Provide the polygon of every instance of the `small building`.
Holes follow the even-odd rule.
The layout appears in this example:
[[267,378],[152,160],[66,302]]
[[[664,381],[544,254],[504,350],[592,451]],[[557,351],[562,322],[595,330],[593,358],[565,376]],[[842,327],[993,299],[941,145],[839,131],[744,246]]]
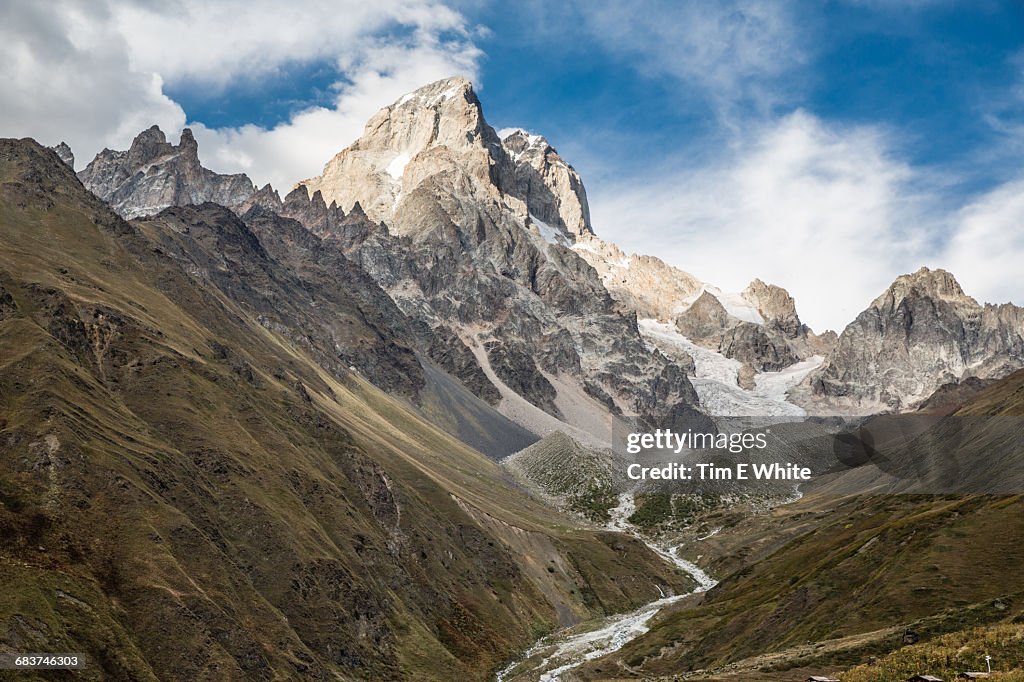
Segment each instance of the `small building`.
[[968,672],[962,672],[958,677],[958,679],[965,679],[969,680],[976,679],[989,678],[991,675],[991,673],[982,671],[978,672],[966,671]]
[[923,674],[919,674],[911,677],[907,679],[907,682],[944,682],[941,678],[931,675]]

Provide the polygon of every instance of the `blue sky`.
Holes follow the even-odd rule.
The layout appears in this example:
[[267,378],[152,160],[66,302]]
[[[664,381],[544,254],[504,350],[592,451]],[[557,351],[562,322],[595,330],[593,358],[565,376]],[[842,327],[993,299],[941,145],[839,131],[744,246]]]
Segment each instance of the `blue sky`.
[[489,121],[497,128],[519,126],[545,135],[580,172],[588,188],[597,233],[630,251],[652,253],[721,287],[737,291],[755,276],[789,288],[805,318],[815,327],[842,327],[897,275],[923,266],[951,268],[970,293],[983,300],[1024,302],[1017,272],[1024,244],[1024,3],[1013,0],[904,0],[620,2],[608,0],[502,3],[479,0],[309,0],[283,5],[268,0],[178,1],[164,5],[123,0],[88,3],[60,0],[45,10],[26,0],[0,8],[0,119],[5,135],[31,135],[49,144],[68,139],[82,167],[102,146],[125,148],[137,131],[157,122],[174,138],[186,123],[195,129],[205,164],[281,187],[316,173],[328,158],[354,139],[371,113],[421,84],[459,72],[475,80]]
[[[884,1],[874,2],[796,2],[792,13],[800,22],[795,49],[803,52],[799,63],[764,85],[776,96],[770,103],[756,102],[742,92],[730,113],[741,126],[747,118],[761,119],[802,108],[830,121],[888,126],[903,136],[902,154],[910,163],[963,169],[963,192],[981,189],[1015,170],[1014,153],[999,161],[991,158],[1006,137],[992,119],[1022,122],[1024,101],[1014,97],[1024,56],[1024,2]],[[648,66],[648,57],[627,49],[619,50],[583,27],[587,4],[536,2],[523,5],[507,3],[472,3],[462,8],[469,22],[487,29],[473,39],[483,52],[478,75],[487,115],[496,127],[516,125],[542,132],[567,154],[585,171],[589,157],[599,157],[621,169],[655,160],[673,161],[682,154],[700,156],[704,147],[721,144],[730,133],[714,96]],[[346,76],[330,59],[282,64],[271,77],[240,79],[214,91],[187,81],[170,84],[164,91],[183,106],[188,119],[217,129],[255,123],[266,128],[286,121],[298,110],[331,102],[332,84]],[[631,4],[629,12],[639,15],[651,12],[670,23],[678,15],[672,2]],[[649,59],[660,59],[655,45]],[[731,10],[741,16],[742,3]]]

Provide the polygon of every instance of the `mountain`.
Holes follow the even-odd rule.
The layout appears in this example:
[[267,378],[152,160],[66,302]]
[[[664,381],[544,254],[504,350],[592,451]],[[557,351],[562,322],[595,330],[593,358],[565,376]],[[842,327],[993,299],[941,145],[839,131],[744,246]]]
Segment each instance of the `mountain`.
[[320,176],[299,183],[348,212],[357,202],[374,222],[385,222],[399,233],[417,234],[422,231],[422,216],[416,214],[425,208],[417,193],[448,197],[466,210],[469,204],[495,201],[521,223],[528,223],[542,234],[570,236],[592,232],[585,190],[577,172],[559,156],[544,138],[515,130],[503,140],[485,121],[481,105],[468,79],[454,77],[429,84],[385,107],[369,120],[361,137],[328,162]]
[[[689,582],[633,537],[586,529],[510,487],[504,469],[428,421],[405,396],[430,379],[402,376],[416,357],[389,330],[399,317],[372,280],[296,225],[254,212],[249,225],[220,206],[172,208],[144,221],[127,223],[84,187],[57,154],[29,140],[1,140],[0,150],[0,362],[0,572],[7,595],[0,603],[4,647],[16,651],[77,651],[89,657],[85,679],[140,680],[171,679],[482,679],[545,630],[642,604]],[[321,320],[308,315],[314,303],[326,312]],[[391,386],[392,396],[375,387],[368,378]],[[350,298],[330,287],[337,276]],[[356,372],[342,365],[351,359],[365,368]]]
[[[0,649],[83,651],[93,664],[86,679],[487,679],[513,659],[550,631],[575,624],[580,679],[701,675],[761,679],[835,672],[899,647],[908,628],[925,637],[1021,619],[1021,534],[1020,410],[1023,380],[1020,308],[977,304],[942,270],[902,276],[838,337],[805,326],[788,291],[755,278],[741,293],[726,292],[654,257],[628,254],[595,233],[582,180],[545,138],[519,129],[494,131],[469,81],[451,77],[423,87],[377,112],[356,141],[286,193],[204,168],[190,130],[173,146],[156,127],[142,132],[127,151],[104,150],[76,177],[68,145],[46,149],[30,140],[0,140],[0,523],[0,574],[9,593],[0,603]],[[859,432],[883,434],[893,409],[926,426],[873,442],[884,455],[877,467],[835,466],[788,505],[794,489],[689,493],[630,487],[609,444],[619,416],[640,415],[633,429],[727,425],[725,414],[775,415],[775,435],[818,432],[838,421],[806,419],[806,409],[867,412]],[[809,438],[768,456],[818,464],[818,442]],[[710,591],[684,595],[697,582]]]
[[982,379],[1000,378],[1024,366],[1024,309],[1011,304],[983,305],[966,295],[951,273],[921,267],[916,273],[901,276],[843,331],[821,371],[809,379],[813,395],[829,402],[866,412],[911,408],[928,397],[941,385],[971,377]]
[[[503,395],[501,409],[541,434],[564,428],[547,417],[572,425],[605,423],[592,433],[609,432],[608,419],[615,413],[648,414],[656,410],[687,410],[698,402],[683,370],[643,343],[633,314],[616,305],[593,270],[569,247],[576,238],[591,234],[586,196],[577,174],[542,139],[515,132],[502,141],[486,121],[469,81],[456,77],[428,85],[382,110],[369,121],[362,137],[327,163],[322,175],[302,183],[315,201],[330,202],[340,214],[347,210],[365,212],[370,222],[383,221],[386,225],[353,238],[346,252],[373,276],[406,313],[433,327],[444,326],[470,347]],[[546,416],[519,404],[522,397]]]
[[225,175],[218,174],[202,167],[198,157],[198,146],[190,129],[184,129],[177,147],[168,143],[165,135],[156,125],[138,134],[128,151],[113,151],[105,148],[78,175],[87,188],[107,203],[126,219],[154,214],[167,207],[212,202],[233,208],[241,205],[252,197],[256,190],[245,174]]
[[386,291],[417,332],[417,347],[476,395],[536,435],[593,425],[583,436],[599,445],[609,443],[612,414],[692,411],[698,400],[684,370],[644,344],[632,312],[619,307],[587,264],[566,245],[591,231],[585,191],[577,173],[541,138],[513,131],[503,142],[486,121],[470,82],[454,77],[428,85],[380,111],[368,123],[363,136],[329,162],[321,176],[304,182],[282,200],[272,188],[255,189],[245,176],[222,176],[199,167],[192,137],[186,132],[177,148],[167,144],[157,128],[142,132],[128,152],[103,151],[80,175],[84,184],[126,217],[155,214],[170,204],[195,204],[209,200],[231,208],[243,218],[256,208],[298,221],[317,236],[328,240]]
[[[594,234],[584,186],[578,174],[543,137],[515,129],[501,137],[487,123],[471,83],[457,77],[429,84],[376,113],[358,140],[331,159],[320,176],[303,181],[283,199],[269,185],[258,190],[245,175],[221,175],[201,167],[194,138],[186,128],[176,147],[155,127],[141,133],[126,152],[103,150],[79,175],[85,185],[125,217],[151,216],[168,207],[216,202],[243,216],[254,207],[297,221],[322,239],[330,238],[391,297],[419,337],[405,339],[410,346],[432,349],[427,355],[475,395],[538,436],[572,428],[574,422],[603,423],[591,445],[608,444],[608,422],[614,414],[653,415],[660,403],[685,412],[703,404],[686,375],[699,374],[689,342],[741,364],[733,383],[713,392],[755,391],[761,376],[799,370],[823,355],[828,359],[803,386],[788,390],[788,399],[813,412],[898,410],[913,407],[940,386],[966,377],[997,378],[1022,365],[1022,315],[1015,305],[983,306],[966,296],[948,273],[924,270],[900,278],[836,338],[832,332],[816,335],[800,321],[794,301],[783,288],[756,279],[741,293],[729,294],[653,257],[630,255]],[[669,344],[637,319],[673,323],[682,338]],[[758,404],[759,396],[739,396],[729,402]]]
[[[215,174],[200,165],[194,139],[186,129],[177,148],[155,127],[140,134],[127,152],[104,151],[79,175],[85,185],[126,217],[154,215],[168,206],[215,201],[242,216],[255,207],[297,221],[320,238],[329,239],[386,291],[422,338],[409,339],[477,396],[540,437],[584,423],[595,426],[573,434],[598,447],[607,446],[612,415],[689,412],[700,403],[686,375],[694,373],[692,356],[642,333],[635,318],[672,319],[689,311],[702,291],[716,291],[742,319],[724,318],[714,336],[697,342],[744,363],[742,388],[754,387],[756,372],[780,370],[822,352],[827,345],[800,323],[790,298],[781,289],[755,281],[744,295],[728,295],[653,257],[627,255],[593,233],[584,185],[576,172],[543,137],[513,129],[502,139],[487,123],[471,83],[459,77],[435,82],[403,97],[374,116],[359,139],[328,162],[321,176],[304,181],[283,199],[269,185],[257,191],[247,177]],[[757,295],[765,306],[781,306],[768,323],[757,311]]]

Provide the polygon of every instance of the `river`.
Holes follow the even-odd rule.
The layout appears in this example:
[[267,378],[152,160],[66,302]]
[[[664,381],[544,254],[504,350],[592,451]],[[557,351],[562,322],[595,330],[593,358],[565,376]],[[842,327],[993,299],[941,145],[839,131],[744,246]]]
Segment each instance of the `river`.
[[[514,679],[538,680],[542,682],[560,681],[565,673],[587,662],[614,652],[649,630],[648,624],[654,616],[667,606],[682,599],[685,595],[664,596],[659,599],[648,603],[631,612],[611,616],[582,629],[578,626],[557,632],[540,639],[516,660],[496,675],[496,682],[507,682]],[[625,493],[619,496],[619,504],[612,510],[607,529],[626,533],[643,541],[650,549],[690,575],[699,585],[693,592],[707,591],[717,582],[694,564],[677,556],[678,546],[663,546],[650,542],[639,533],[627,520],[635,508],[632,493]]]

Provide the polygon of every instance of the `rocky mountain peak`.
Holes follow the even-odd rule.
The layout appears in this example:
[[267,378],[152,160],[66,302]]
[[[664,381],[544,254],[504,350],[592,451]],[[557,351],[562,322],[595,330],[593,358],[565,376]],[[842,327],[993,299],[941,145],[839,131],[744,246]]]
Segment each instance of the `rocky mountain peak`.
[[470,82],[461,76],[434,82],[404,96],[376,113],[366,125],[362,137],[330,159],[320,176],[299,182],[313,193],[319,190],[326,202],[334,201],[343,211],[349,211],[357,201],[372,220],[391,222],[400,207],[401,201],[427,180],[441,173],[469,176],[473,189],[498,199],[501,193],[494,186],[492,168],[504,160],[499,138],[484,119],[482,109]]
[[977,302],[965,293],[959,283],[951,273],[942,269],[931,269],[922,267],[916,272],[899,276],[871,305],[877,308],[893,308],[912,295],[963,304],[973,307],[979,307]]
[[202,167],[198,154],[198,144],[189,128],[183,129],[178,146],[169,143],[164,132],[155,125],[138,134],[127,151],[103,150],[77,175],[84,185],[127,219],[154,214],[168,207],[198,204],[210,201],[236,210],[250,206],[252,202],[267,203],[277,194],[268,188],[255,198],[256,188],[245,174],[223,175]]
[[74,167],[74,156],[70,147],[66,142],[62,141],[58,145],[51,147],[61,160],[67,165],[73,169]]
[[502,141],[503,146],[517,159],[522,155],[528,153],[545,154],[549,151],[554,151],[547,139],[543,136],[530,133],[520,128],[510,130],[512,132],[502,131],[504,134]]
[[715,337],[730,324],[730,315],[717,297],[705,290],[700,295],[687,310],[682,313],[676,320],[676,328],[686,337],[696,340],[703,340]]
[[181,133],[178,148],[180,152],[193,153],[198,157],[198,145],[190,128],[184,128]]
[[812,381],[813,392],[830,400],[869,411],[883,409],[907,409],[924,400],[941,385],[973,377],[984,379],[1001,377],[1024,364],[1024,310],[1010,304],[983,307],[965,293],[952,274],[944,270],[923,268],[913,273],[900,276],[843,331],[826,365]]
[[476,144],[487,131],[481,106],[470,82],[462,76],[439,80],[405,95],[389,106],[381,110],[366,123],[363,136],[353,147],[359,147],[361,141],[397,150],[412,154],[433,145],[443,145],[455,148]]
[[128,164],[132,167],[140,167],[158,158],[172,154],[176,151],[175,147],[167,142],[166,135],[156,124],[136,135],[128,151]]
[[376,113],[367,124],[361,137],[330,160],[320,176],[299,182],[313,191],[321,191],[326,202],[334,201],[346,212],[358,201],[372,221],[385,222],[402,233],[404,205],[419,188],[431,184],[430,193],[458,194],[460,203],[497,204],[509,210],[524,226],[537,225],[543,234],[548,225],[556,231],[555,237],[569,241],[592,232],[586,194],[577,172],[541,137],[525,133],[509,135],[507,146],[487,122],[471,82],[460,76],[434,82],[406,95]]
[[559,225],[575,240],[593,234],[586,192],[581,179],[573,167],[565,161],[543,136],[530,133],[521,129],[516,129],[505,135],[501,145],[514,164],[515,185],[518,191],[526,200],[530,214],[548,223]]
[[787,337],[794,338],[799,334],[802,324],[797,313],[795,301],[785,289],[776,285],[766,283],[759,279],[754,279],[741,294],[743,298],[754,306],[767,324],[776,327],[785,333]]

